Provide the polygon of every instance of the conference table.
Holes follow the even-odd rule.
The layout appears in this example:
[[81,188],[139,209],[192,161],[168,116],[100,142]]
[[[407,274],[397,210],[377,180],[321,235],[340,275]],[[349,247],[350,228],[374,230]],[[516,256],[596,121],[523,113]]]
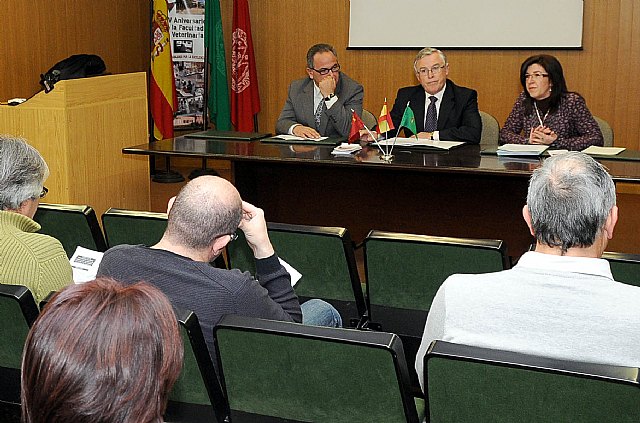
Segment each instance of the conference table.
[[[264,209],[267,221],[310,225],[346,227],[356,242],[362,241],[371,229],[449,237],[499,239],[506,243],[509,256],[518,257],[527,250],[533,240],[522,217],[522,209],[526,201],[528,180],[533,170],[542,164],[539,157],[506,157],[482,153],[479,145],[464,145],[448,151],[395,147],[393,161],[380,160],[380,151],[376,146],[365,146],[357,153],[344,156],[332,155],[333,146],[307,144],[301,145],[260,141],[238,141],[189,138],[185,136],[124,148],[123,153],[130,154],[193,157],[230,160],[234,184],[244,199]],[[640,183],[640,153],[628,152],[629,160],[598,158],[608,169],[616,182]]]

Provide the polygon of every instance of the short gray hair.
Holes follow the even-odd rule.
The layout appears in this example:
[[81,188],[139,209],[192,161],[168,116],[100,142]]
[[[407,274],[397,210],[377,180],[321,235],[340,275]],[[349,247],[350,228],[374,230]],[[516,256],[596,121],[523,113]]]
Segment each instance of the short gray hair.
[[430,47],[426,47],[419,51],[414,60],[414,69],[417,74],[418,71],[417,66],[417,62],[423,58],[430,55],[435,54],[433,53],[438,54],[446,66],[447,62],[448,64],[446,56],[441,50],[434,48]]
[[17,210],[23,202],[30,199],[38,198],[42,190],[44,182],[49,174],[49,169],[46,163],[38,151],[27,143],[24,139],[7,135],[0,135],[0,210]]
[[239,195],[234,198],[227,198],[223,195],[218,195],[203,184],[194,183],[195,180],[184,186],[177,196],[169,212],[167,228],[165,234],[174,242],[192,249],[201,249],[209,246],[217,237],[233,233],[237,230],[242,217],[242,203]]
[[322,44],[315,44],[308,50],[306,58],[307,62],[307,66],[309,69],[313,69],[314,63],[314,56],[319,53],[329,52],[333,54],[337,58],[338,56],[333,46],[326,44],[320,43]]
[[532,227],[537,241],[551,247],[561,247],[563,254],[571,247],[590,247],[603,229],[610,211],[616,205],[616,197],[614,181],[603,166],[588,155],[578,152],[571,152],[546,159],[541,167],[535,170],[530,180],[527,201]]

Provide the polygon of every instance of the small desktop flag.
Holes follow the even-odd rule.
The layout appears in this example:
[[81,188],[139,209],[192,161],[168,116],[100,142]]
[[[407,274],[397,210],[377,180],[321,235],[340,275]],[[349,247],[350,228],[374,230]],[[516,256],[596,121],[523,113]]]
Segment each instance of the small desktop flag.
[[357,114],[355,111],[352,111],[352,120],[351,118],[352,123],[348,139],[349,143],[352,143],[356,141],[360,138],[359,130],[365,129],[365,124]]
[[399,126],[407,129],[413,133],[414,135],[417,131],[414,114],[412,110],[409,106],[408,102],[405,109]]
[[378,119],[378,125],[377,132],[381,134],[389,131],[394,129],[393,122],[388,112],[387,102],[386,97],[384,103]]

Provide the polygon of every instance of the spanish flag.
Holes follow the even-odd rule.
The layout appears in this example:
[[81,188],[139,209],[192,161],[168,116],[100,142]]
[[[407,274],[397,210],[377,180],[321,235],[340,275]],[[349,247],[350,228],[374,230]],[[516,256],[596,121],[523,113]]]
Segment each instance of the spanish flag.
[[150,105],[154,126],[154,138],[159,140],[173,137],[173,114],[177,104],[177,99],[171,51],[170,26],[168,16],[167,0],[153,0],[152,32],[151,70],[150,87]]
[[378,119],[378,123],[377,132],[381,134],[389,131],[395,128],[394,127],[393,122],[388,112],[387,103],[386,97],[381,111]]

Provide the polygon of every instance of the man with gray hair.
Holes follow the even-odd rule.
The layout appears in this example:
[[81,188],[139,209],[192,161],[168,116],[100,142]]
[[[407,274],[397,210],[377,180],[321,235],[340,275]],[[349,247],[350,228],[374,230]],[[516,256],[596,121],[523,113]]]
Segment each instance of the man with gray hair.
[[[449,71],[449,64],[444,53],[437,49],[428,47],[421,50],[417,55],[414,61],[414,69],[419,85],[399,89],[390,115],[397,130],[408,102],[414,114],[417,133],[417,137],[436,140],[452,140],[478,144],[481,137],[482,123],[478,107],[477,91],[459,86],[448,79]],[[406,136],[415,135],[406,128],[404,130]]]
[[[341,326],[341,317],[331,305],[320,300],[309,300],[301,306],[292,288],[290,275],[281,264],[269,239],[263,211],[242,200],[234,186],[221,177],[202,176],[192,180],[169,202],[167,227],[161,240],[152,247],[125,245],[116,246],[105,252],[98,271],[98,276],[107,276],[126,283],[146,281],[161,289],[176,307],[193,311],[197,315],[211,356],[214,357],[213,328],[225,314],[235,314],[268,319],[329,326]],[[256,277],[236,269],[230,270],[217,268],[210,265],[222,252],[227,244],[235,239],[237,229],[242,230],[256,261]]]
[[67,256],[60,242],[47,235],[36,233],[41,227],[33,219],[40,200],[48,191],[43,185],[49,174],[48,166],[37,150],[26,143],[23,139],[0,134],[0,282],[6,284],[24,285],[29,288],[38,304],[52,291],[56,291],[72,283],[72,270]]
[[613,232],[618,216],[614,183],[602,165],[584,153],[572,152],[546,159],[541,167],[534,171],[530,181],[527,202],[523,209],[524,219],[536,241],[535,251],[525,253],[514,268],[500,272],[474,275],[453,275],[444,282],[433,300],[416,360],[416,370],[423,388],[423,358],[432,340],[438,340],[567,360],[635,367],[640,367],[640,350],[636,343],[640,336],[640,288],[614,281],[608,262],[601,257]]
[[340,71],[336,50],[329,44],[316,44],[307,51],[307,65],[306,70],[308,77],[293,81],[289,87],[287,100],[276,124],[276,133],[281,134],[289,134],[307,138],[317,138],[321,136],[348,137],[351,126],[352,109],[360,116],[362,115],[363,93],[363,87],[358,83]]

